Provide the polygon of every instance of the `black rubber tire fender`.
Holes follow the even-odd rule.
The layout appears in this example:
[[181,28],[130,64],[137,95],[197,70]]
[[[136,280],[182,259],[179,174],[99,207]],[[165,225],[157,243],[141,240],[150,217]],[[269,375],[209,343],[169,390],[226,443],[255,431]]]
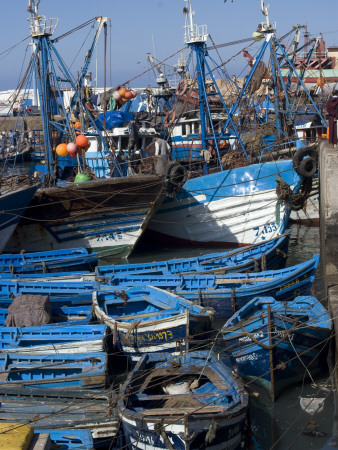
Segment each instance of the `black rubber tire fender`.
[[301,163],[304,159],[310,157],[314,159],[315,163],[317,166],[318,154],[315,148],[309,147],[301,147],[301,148],[297,150],[292,159],[294,168],[297,173],[302,176],[309,176],[300,173],[299,170]]
[[183,185],[187,179],[187,172],[186,168],[182,165],[178,163],[176,163],[176,165],[170,169],[169,176],[172,182],[176,185]]
[[305,198],[301,197],[300,198],[292,202],[291,203],[291,207],[292,211],[300,211],[304,206],[304,199]]
[[317,166],[316,161],[314,158],[309,156],[310,157],[306,157],[300,162],[297,173],[302,176],[307,177],[309,178],[313,176],[317,169]]
[[176,162],[178,161],[173,161],[171,162],[167,165],[166,172],[167,177],[171,176],[170,175],[171,170],[180,163]]

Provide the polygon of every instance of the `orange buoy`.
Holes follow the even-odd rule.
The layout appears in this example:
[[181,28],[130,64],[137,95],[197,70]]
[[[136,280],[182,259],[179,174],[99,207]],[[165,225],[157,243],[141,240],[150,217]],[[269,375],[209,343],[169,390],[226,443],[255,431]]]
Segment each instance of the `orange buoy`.
[[325,78],[321,77],[319,77],[316,82],[317,86],[322,87],[325,85]]
[[118,92],[119,92],[120,96],[123,98],[125,94],[127,91],[128,90],[124,87],[120,88]]
[[76,138],[76,144],[80,147],[82,148],[87,146],[88,144],[88,140],[86,136],[79,134]]
[[81,129],[81,122],[75,122],[73,126],[75,128]]
[[56,148],[56,152],[59,156],[63,157],[68,155],[67,146],[66,142],[61,144],[59,144]]

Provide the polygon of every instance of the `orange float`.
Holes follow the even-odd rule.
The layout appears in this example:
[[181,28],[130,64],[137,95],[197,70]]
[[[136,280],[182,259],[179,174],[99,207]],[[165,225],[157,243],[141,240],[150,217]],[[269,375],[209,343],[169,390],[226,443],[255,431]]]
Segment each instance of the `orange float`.
[[120,88],[118,92],[119,92],[119,93],[122,98],[124,97],[126,92],[127,92],[127,89],[125,87],[121,87],[123,88]]
[[66,142],[61,144],[59,144],[56,148],[56,152],[59,156],[63,157],[68,155],[67,146]]
[[81,129],[81,122],[75,122],[73,126],[75,128]]
[[87,146],[88,144],[88,140],[86,136],[79,134],[76,138],[76,145],[77,143],[78,147],[83,148]]

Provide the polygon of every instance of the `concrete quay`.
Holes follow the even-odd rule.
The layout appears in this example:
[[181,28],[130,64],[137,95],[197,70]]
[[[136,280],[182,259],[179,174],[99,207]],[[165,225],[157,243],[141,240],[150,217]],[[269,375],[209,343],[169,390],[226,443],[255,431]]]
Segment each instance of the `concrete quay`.
[[[328,308],[334,325],[334,330],[338,330],[338,148],[330,148],[327,140],[323,140],[319,146],[319,160],[320,214],[320,243],[324,274],[325,291],[327,295]],[[335,448],[338,447],[338,346],[338,333],[335,333],[335,341],[333,358],[332,371],[332,381],[334,388],[334,399],[333,428],[332,432],[333,438],[332,444]]]
[[319,146],[319,175],[320,197],[320,225],[321,247],[321,255],[323,263],[325,280],[325,288],[328,300],[328,306],[332,317],[335,323],[335,328],[338,329],[338,149],[330,148],[327,140],[323,140]]

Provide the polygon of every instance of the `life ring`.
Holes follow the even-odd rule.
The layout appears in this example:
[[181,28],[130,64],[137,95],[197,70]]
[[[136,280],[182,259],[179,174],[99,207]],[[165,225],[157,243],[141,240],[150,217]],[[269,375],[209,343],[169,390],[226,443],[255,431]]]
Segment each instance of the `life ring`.
[[167,127],[171,126],[174,122],[176,118],[176,111],[172,109],[173,110],[168,111],[168,112],[165,117],[164,122],[165,127]]
[[294,168],[297,173],[301,176],[308,177],[312,177],[315,172],[316,172],[318,155],[315,148],[307,147],[300,147],[295,154],[292,159]]
[[[176,89],[176,93],[178,96],[182,96],[186,93],[188,85],[187,79],[181,79]],[[181,91],[180,90],[183,83],[183,87]]]

